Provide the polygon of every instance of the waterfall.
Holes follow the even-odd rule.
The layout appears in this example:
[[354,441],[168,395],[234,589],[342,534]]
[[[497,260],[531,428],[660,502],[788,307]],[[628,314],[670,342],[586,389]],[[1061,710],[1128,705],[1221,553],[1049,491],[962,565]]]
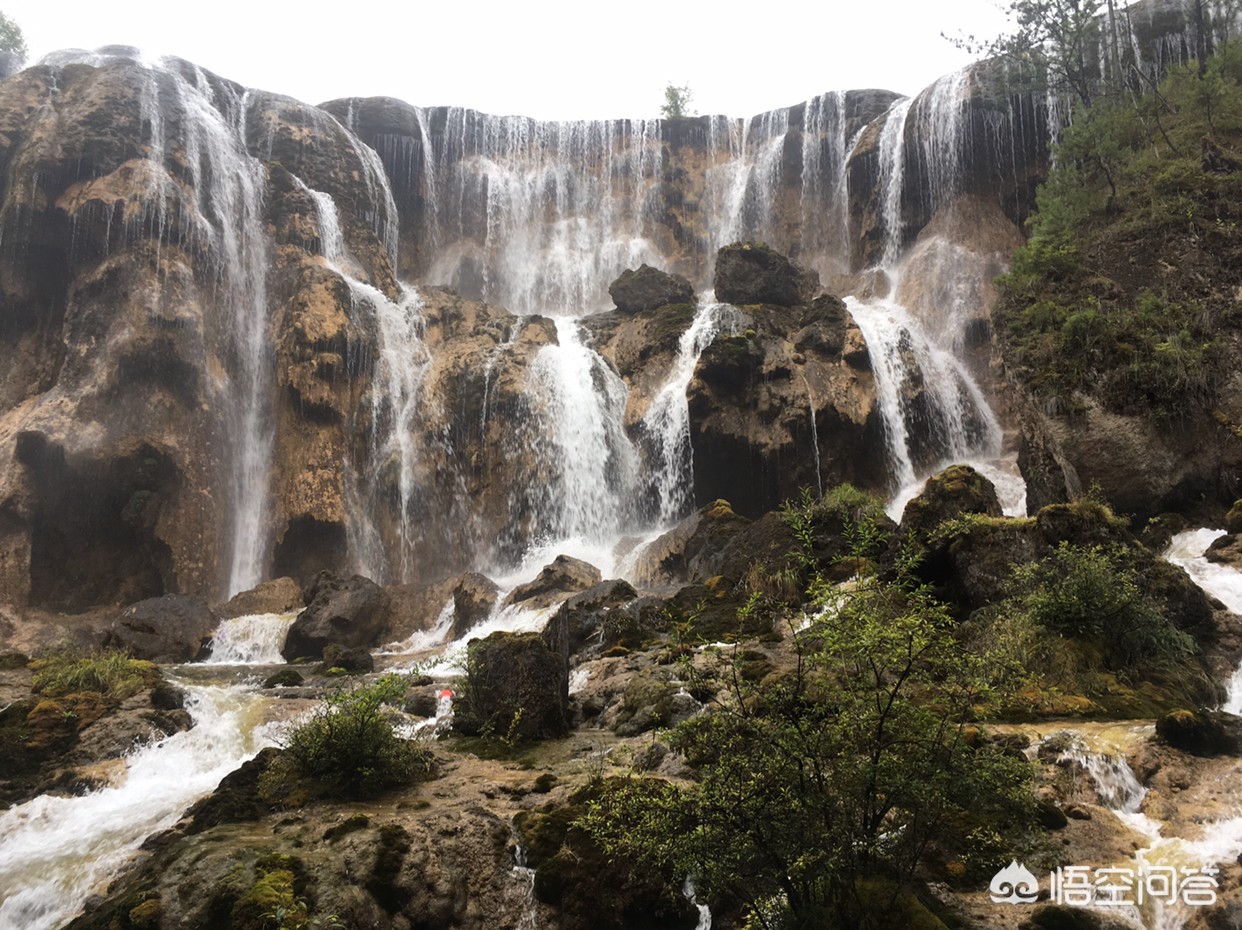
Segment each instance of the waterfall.
[[425,122],[423,169],[433,196],[426,198],[422,227],[439,244],[426,275],[428,280],[472,292],[521,314],[546,313],[575,314],[603,308],[608,285],[622,270],[660,261],[659,249],[650,241],[651,218],[663,157],[658,120],[623,120],[548,122],[519,117],[500,117],[452,107],[444,112],[442,127]]
[[849,223],[847,159],[854,146],[847,137],[846,94],[840,90],[809,99],[804,106],[802,129],[802,165],[800,203],[800,253],[803,259],[819,266],[820,275],[848,271],[851,249]]
[[758,115],[743,123],[738,138],[735,122],[716,119],[712,122],[716,134],[726,138],[730,156],[707,170],[706,187],[709,214],[713,219],[709,232],[708,259],[710,263],[721,246],[745,239],[776,240],[772,217],[781,178],[781,161],[789,125],[789,109],[780,109]]
[[[1209,561],[1205,556],[1208,547],[1226,532],[1222,530],[1200,528],[1175,535],[1163,556],[1170,562],[1184,569],[1194,582],[1205,591],[1222,602],[1233,613],[1242,615],[1242,573],[1231,567]],[[1227,699],[1222,709],[1231,714],[1242,714],[1242,665],[1238,665],[1227,684]]]
[[889,456],[897,487],[909,485],[938,466],[980,458],[993,458],[1001,453],[1002,431],[999,422],[969,372],[958,358],[928,340],[921,327],[902,306],[887,302],[864,303],[850,297],[846,303],[868,346]]
[[893,267],[901,255],[905,242],[905,228],[902,205],[905,181],[905,133],[908,116],[913,100],[908,97],[895,102],[887,113],[881,134],[879,146],[879,181],[881,196],[880,205],[882,222],[885,236],[881,264],[886,270]]
[[265,727],[254,725],[253,699],[240,690],[189,685],[187,707],[196,722],[193,728],[137,750],[128,760],[123,782],[75,798],[43,795],[0,814],[0,926],[33,930],[55,930],[78,913],[91,894],[118,872],[148,836],[171,827],[191,803],[213,790],[222,778],[272,740]]
[[281,653],[289,630],[297,616],[297,611],[285,614],[270,614],[248,615],[222,621],[213,636],[209,664],[239,665],[283,664],[285,660]]
[[532,433],[531,446],[544,480],[524,490],[526,499],[541,518],[541,535],[555,539],[574,539],[596,544],[614,540],[632,525],[636,515],[635,500],[640,480],[638,451],[624,430],[623,422],[628,388],[600,356],[583,343],[581,327],[575,318],[556,318],[558,344],[542,347],[527,374],[539,424]]
[[[353,550],[363,572],[373,578],[406,581],[413,577],[416,539],[414,506],[418,495],[431,490],[420,486],[416,472],[421,451],[417,431],[423,400],[420,389],[433,358],[423,339],[422,300],[414,287],[400,283],[399,301],[355,277],[355,263],[349,255],[335,202],[329,194],[307,189],[316,204],[322,256],[348,286],[353,304],[352,318],[364,307],[377,323],[378,350],[371,393],[370,471],[366,476],[367,489],[353,514]],[[384,508],[385,497],[393,501],[397,545],[395,554],[387,552],[373,515]]]
[[650,478],[658,505],[657,524],[667,526],[684,517],[693,506],[693,460],[686,392],[703,351],[726,329],[735,334],[741,318],[740,312],[727,303],[699,303],[692,324],[679,338],[677,357],[669,377],[656,393],[641,423],[651,451],[649,462]]

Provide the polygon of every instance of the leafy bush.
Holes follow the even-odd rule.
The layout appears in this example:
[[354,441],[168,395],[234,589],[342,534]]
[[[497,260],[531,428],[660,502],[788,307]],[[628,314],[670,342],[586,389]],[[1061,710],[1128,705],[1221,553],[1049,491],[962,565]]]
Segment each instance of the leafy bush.
[[48,696],[53,696],[86,691],[96,692],[112,698],[123,699],[132,695],[155,682],[160,676],[154,663],[133,659],[122,651],[110,650],[85,653],[68,648],[37,660],[29,666],[34,670],[33,689]]
[[1114,670],[1157,669],[1171,668],[1195,653],[1194,639],[1170,624],[1156,603],[1144,595],[1132,564],[1123,550],[1098,546],[1080,547],[1063,541],[1054,552],[1041,561],[1016,568],[1012,583],[1016,591],[1015,602],[1017,610],[1050,634],[1092,641],[1098,646],[1107,666]]
[[345,795],[370,795],[386,789],[410,784],[430,774],[433,759],[428,751],[414,742],[400,738],[395,731],[395,716],[388,706],[403,701],[405,689],[403,676],[389,674],[370,684],[340,691],[329,696],[307,721],[292,731],[285,740],[286,755],[299,776],[316,781],[329,793]]

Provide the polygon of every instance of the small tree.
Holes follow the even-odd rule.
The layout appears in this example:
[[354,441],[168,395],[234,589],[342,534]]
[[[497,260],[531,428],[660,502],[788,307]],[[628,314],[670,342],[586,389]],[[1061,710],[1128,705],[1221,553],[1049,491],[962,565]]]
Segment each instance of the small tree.
[[[810,581],[812,622],[796,635],[798,668],[757,690],[733,674],[731,692],[716,710],[679,726],[671,740],[699,774],[687,787],[645,777],[607,785],[588,820],[588,828],[607,851],[637,856],[662,868],[670,876],[692,875],[702,892],[741,902],[752,928],[875,928],[910,925],[917,871],[932,843],[967,853],[976,836],[1025,824],[1031,804],[1028,765],[974,739],[966,724],[990,699],[998,665],[961,649],[949,612],[903,569],[895,581],[882,579],[859,552],[853,557],[862,574],[848,587],[829,587],[821,577]],[[874,535],[864,526],[858,538]]]
[[26,59],[27,53],[27,48],[22,31],[16,22],[0,10],[0,80],[20,70]]
[[694,115],[689,110],[692,94],[689,85],[676,85],[670,82],[666,86],[664,91],[665,101],[661,108],[662,118],[671,119],[681,119]]

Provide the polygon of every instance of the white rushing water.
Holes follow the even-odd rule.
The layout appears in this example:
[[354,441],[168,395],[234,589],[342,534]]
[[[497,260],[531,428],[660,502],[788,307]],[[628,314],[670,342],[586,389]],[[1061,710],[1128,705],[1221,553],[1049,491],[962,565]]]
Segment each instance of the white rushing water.
[[529,438],[545,480],[523,491],[541,519],[538,535],[553,540],[580,538],[594,544],[610,543],[632,527],[635,515],[635,501],[640,479],[640,454],[623,426],[628,387],[598,354],[583,342],[582,329],[576,318],[559,317],[555,320],[558,343],[541,348],[529,369],[528,382],[535,403],[538,425]]
[[[1219,600],[1232,612],[1242,615],[1242,574],[1232,567],[1209,561],[1204,555],[1214,540],[1226,534],[1224,530],[1200,528],[1176,534],[1164,555],[1168,561],[1183,568],[1195,583],[1205,591]],[[1242,664],[1226,683],[1227,697],[1223,709],[1229,713],[1242,714]]]
[[139,749],[129,759],[123,782],[79,797],[58,797],[44,795],[0,814],[0,927],[27,930],[55,930],[75,915],[90,894],[98,892],[148,836],[171,826],[191,803],[213,790],[220,780],[270,741],[254,698],[237,689],[190,685],[187,708],[196,722],[192,729]]
[[283,664],[285,660],[281,654],[288,632],[298,614],[293,612],[284,614],[269,614],[247,615],[222,621],[213,636],[211,654],[207,664],[226,665],[250,665]]
[[703,351],[724,331],[734,334],[743,315],[729,304],[701,301],[689,328],[679,337],[677,358],[667,379],[656,393],[641,423],[652,452],[648,467],[658,504],[656,523],[660,526],[668,526],[685,516],[693,508],[693,460],[686,392]]
[[867,342],[889,457],[897,488],[905,488],[943,464],[1000,458],[1003,434],[999,421],[968,369],[958,357],[929,340],[916,320],[902,306],[886,301],[864,302],[848,297],[845,303]]

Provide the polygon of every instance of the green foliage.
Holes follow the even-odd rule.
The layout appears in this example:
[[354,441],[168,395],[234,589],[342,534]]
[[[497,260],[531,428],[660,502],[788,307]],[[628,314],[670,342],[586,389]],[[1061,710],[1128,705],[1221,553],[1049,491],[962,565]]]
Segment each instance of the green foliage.
[[292,731],[285,740],[286,755],[298,776],[315,781],[330,794],[366,796],[387,789],[411,784],[429,775],[432,769],[432,760],[429,752],[412,741],[399,738],[394,729],[394,718],[387,705],[398,704],[404,699],[404,677],[389,673],[373,683],[339,691],[329,696],[307,721]]
[[1095,87],[1101,75],[1099,62],[1100,32],[1098,18],[1106,0],[1011,0],[1004,8],[1012,29],[998,37],[981,39],[969,35],[952,40],[960,47],[987,58],[1001,58],[1009,64],[1012,77],[1031,90],[1073,95],[1088,105],[1095,95]]
[[33,689],[49,697],[78,692],[91,691],[116,699],[128,697],[155,682],[159,677],[159,672],[152,663],[134,659],[121,651],[107,650],[84,653],[74,649],[65,649],[37,660],[30,665],[34,671]]
[[[966,652],[957,640],[948,610],[913,580],[910,560],[901,558],[894,581],[867,569],[868,557],[856,549],[846,556],[861,573],[849,584],[834,588],[813,577],[815,616],[796,636],[797,668],[782,675],[767,675],[761,692],[742,675],[721,676],[733,683],[713,713],[696,717],[674,729],[671,742],[699,772],[688,787],[640,777],[607,784],[585,822],[593,837],[613,855],[645,856],[671,878],[693,875],[703,895],[726,895],[745,904],[750,927],[889,927],[911,913],[915,872],[932,843],[952,851],[974,830],[986,824],[1018,835],[1026,828],[1030,811],[1029,766],[967,736],[967,723],[993,702],[997,667],[985,657]],[[805,505],[786,509],[799,545],[807,545]],[[856,539],[869,547],[871,531],[858,529]]]
[[20,61],[24,61],[27,54],[27,48],[22,31],[19,25],[2,11],[0,11],[0,53],[13,53]]
[[682,119],[694,115],[690,110],[692,95],[689,85],[676,85],[669,81],[664,90],[664,102],[660,108],[662,117],[666,119]]
[[1018,611],[1039,628],[1053,635],[1091,641],[1098,647],[1108,668],[1115,670],[1158,670],[1171,668],[1194,654],[1196,646],[1190,636],[1170,625],[1158,605],[1143,593],[1132,561],[1124,550],[1099,546],[1082,547],[1063,542],[1046,559],[1016,568],[1012,579]]

